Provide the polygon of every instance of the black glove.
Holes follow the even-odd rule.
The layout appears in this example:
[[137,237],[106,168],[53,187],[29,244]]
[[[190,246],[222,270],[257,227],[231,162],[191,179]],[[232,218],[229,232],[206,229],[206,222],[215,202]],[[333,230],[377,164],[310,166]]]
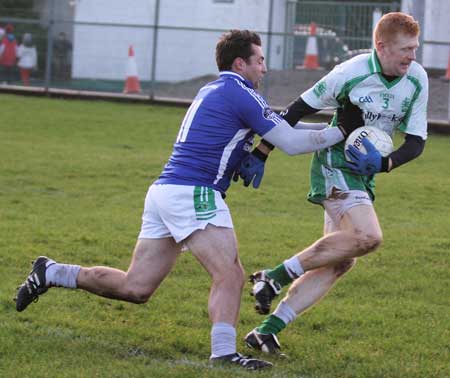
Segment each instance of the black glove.
[[350,102],[346,102],[343,107],[337,109],[337,126],[346,138],[350,135],[352,131],[364,125],[363,114],[362,110],[357,106]]

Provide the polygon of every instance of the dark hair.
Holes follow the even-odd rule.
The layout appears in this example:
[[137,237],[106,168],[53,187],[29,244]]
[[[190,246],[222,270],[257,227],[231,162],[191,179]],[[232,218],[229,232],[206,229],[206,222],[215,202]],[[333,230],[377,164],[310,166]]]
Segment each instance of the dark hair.
[[261,41],[260,37],[257,33],[246,30],[238,30],[234,29],[222,35],[216,46],[216,61],[219,71],[230,70],[235,59],[239,57],[247,61],[253,53],[252,44],[259,46],[261,46]]

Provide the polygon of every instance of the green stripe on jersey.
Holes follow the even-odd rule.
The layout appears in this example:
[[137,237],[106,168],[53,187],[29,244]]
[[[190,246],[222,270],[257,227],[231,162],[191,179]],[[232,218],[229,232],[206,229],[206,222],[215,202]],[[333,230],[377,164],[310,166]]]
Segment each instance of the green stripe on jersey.
[[415,87],[416,88],[411,101],[410,102],[409,106],[401,123],[398,127],[400,131],[405,132],[407,126],[410,118],[411,117],[412,109],[414,104],[418,98],[421,91],[422,91],[422,87],[418,79],[412,76],[408,75],[407,79],[412,82]]

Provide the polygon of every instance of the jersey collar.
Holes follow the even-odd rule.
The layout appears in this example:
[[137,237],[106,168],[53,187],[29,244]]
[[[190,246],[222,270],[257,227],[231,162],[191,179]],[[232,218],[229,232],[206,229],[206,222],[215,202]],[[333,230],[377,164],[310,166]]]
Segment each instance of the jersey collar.
[[370,71],[370,73],[382,73],[382,69],[381,64],[378,57],[376,53],[376,52],[375,48],[370,55],[369,58],[368,62]]
[[368,62],[370,71],[370,73],[374,74],[377,73],[381,81],[387,89],[389,89],[396,85],[398,82],[402,80],[402,75],[397,78],[391,81],[385,80],[387,79],[383,76],[381,64],[378,57],[376,53],[376,52],[375,48],[370,55],[369,58]]
[[222,71],[218,73],[221,78],[236,78],[240,80],[242,82],[248,87],[253,89],[253,84],[248,80],[247,80],[241,75],[235,72],[231,71]]

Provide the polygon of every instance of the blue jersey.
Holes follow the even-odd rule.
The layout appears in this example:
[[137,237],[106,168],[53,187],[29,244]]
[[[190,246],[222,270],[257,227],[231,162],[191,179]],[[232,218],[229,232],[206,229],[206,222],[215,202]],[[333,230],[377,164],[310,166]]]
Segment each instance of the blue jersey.
[[253,88],[251,83],[238,74],[228,71],[220,72],[219,79],[206,85],[201,88],[186,114],[181,125],[171,156],[156,184],[170,184],[204,186],[209,187],[224,193],[228,189],[232,175],[242,159],[251,149],[255,133],[261,136],[265,134],[282,121],[281,117],[270,109],[267,103]]

